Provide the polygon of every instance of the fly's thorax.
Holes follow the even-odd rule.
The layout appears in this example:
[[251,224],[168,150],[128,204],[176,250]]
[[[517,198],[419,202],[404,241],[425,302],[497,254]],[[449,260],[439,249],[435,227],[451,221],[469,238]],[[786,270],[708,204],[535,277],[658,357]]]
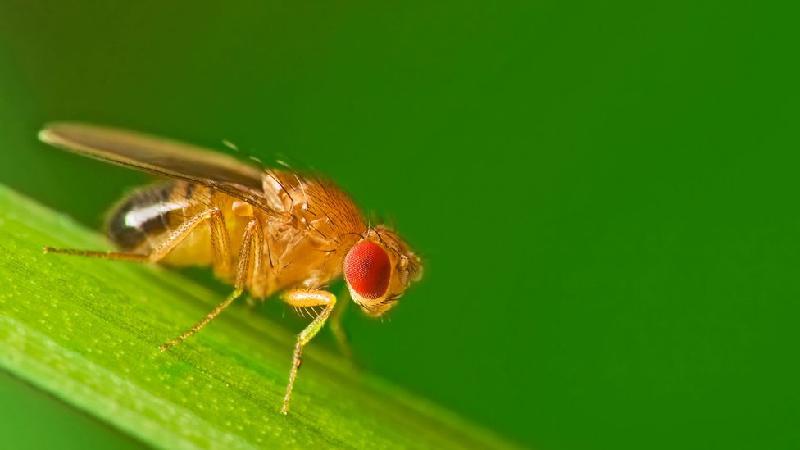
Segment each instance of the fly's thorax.
[[293,225],[298,231],[310,231],[310,238],[335,242],[339,241],[339,236],[355,233],[363,233],[366,228],[361,212],[349,196],[331,181],[326,179],[288,171],[268,170],[264,177],[265,196],[271,199],[267,203],[274,205],[275,209],[291,218]]
[[366,230],[361,214],[349,196],[331,182],[317,177],[307,176],[288,171],[270,170],[265,174],[264,189],[269,205],[274,205],[275,215],[267,214],[266,233],[269,237],[274,268],[275,286],[279,289],[300,286],[310,288],[322,287],[342,275],[342,262],[346,253]]

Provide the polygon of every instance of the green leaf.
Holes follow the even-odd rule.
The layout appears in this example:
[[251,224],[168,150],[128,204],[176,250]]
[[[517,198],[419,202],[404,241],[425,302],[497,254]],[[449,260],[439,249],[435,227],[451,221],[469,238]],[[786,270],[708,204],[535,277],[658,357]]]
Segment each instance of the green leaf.
[[105,247],[102,239],[67,219],[0,186],[0,351],[0,366],[18,376],[147,443],[163,448],[350,447],[388,448],[401,447],[449,448],[468,447],[506,447],[510,444],[436,406],[351,367],[347,362],[310,344],[294,392],[291,414],[284,416],[278,413],[288,374],[293,336],[280,326],[243,307],[232,307],[195,337],[167,353],[158,353],[158,345],[193,323],[221,300],[219,296],[165,269],[134,264],[41,253],[44,245],[97,249]]

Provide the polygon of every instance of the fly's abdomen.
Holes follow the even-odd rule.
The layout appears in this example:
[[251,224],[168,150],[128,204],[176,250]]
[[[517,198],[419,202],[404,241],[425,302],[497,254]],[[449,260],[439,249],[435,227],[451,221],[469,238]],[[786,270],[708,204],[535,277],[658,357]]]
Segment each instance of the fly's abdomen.
[[122,250],[128,251],[145,252],[149,251],[154,240],[170,230],[171,215],[180,214],[188,205],[186,199],[179,195],[175,195],[181,183],[167,182],[149,186],[134,192],[124,199],[111,211],[107,224],[107,233],[112,242]]

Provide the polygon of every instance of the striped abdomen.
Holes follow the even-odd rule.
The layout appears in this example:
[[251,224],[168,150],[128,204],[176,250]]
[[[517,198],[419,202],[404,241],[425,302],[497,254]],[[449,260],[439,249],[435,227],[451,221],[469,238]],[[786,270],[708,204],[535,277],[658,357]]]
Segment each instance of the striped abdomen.
[[[157,247],[167,244],[171,236],[193,218],[212,208],[216,208],[222,211],[231,252],[235,255],[238,250],[248,217],[236,216],[233,206],[235,200],[227,195],[198,184],[182,181],[169,181],[144,187],[128,195],[109,214],[107,224],[107,232],[110,239],[120,250],[144,255],[148,255]],[[193,265],[208,265],[214,263],[209,224],[203,220],[172,247],[165,257],[158,261],[165,264],[182,266]]]
[[162,235],[170,229],[170,214],[185,210],[189,205],[185,195],[175,195],[178,182],[166,182],[145,187],[132,193],[112,210],[107,223],[107,232],[110,239],[122,250],[130,251],[141,250],[149,250],[151,238]]

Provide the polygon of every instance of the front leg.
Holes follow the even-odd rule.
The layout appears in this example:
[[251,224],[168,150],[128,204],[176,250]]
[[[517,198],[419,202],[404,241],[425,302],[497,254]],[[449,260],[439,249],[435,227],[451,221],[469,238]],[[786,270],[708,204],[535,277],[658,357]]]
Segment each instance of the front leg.
[[281,296],[282,300],[293,307],[304,308],[310,307],[323,306],[324,308],[312,321],[304,330],[299,333],[295,346],[291,371],[281,411],[284,415],[288,414],[289,407],[294,383],[301,363],[303,347],[310,342],[323,326],[330,315],[336,303],[336,297],[331,293],[326,291],[314,289],[292,289],[284,292]]

